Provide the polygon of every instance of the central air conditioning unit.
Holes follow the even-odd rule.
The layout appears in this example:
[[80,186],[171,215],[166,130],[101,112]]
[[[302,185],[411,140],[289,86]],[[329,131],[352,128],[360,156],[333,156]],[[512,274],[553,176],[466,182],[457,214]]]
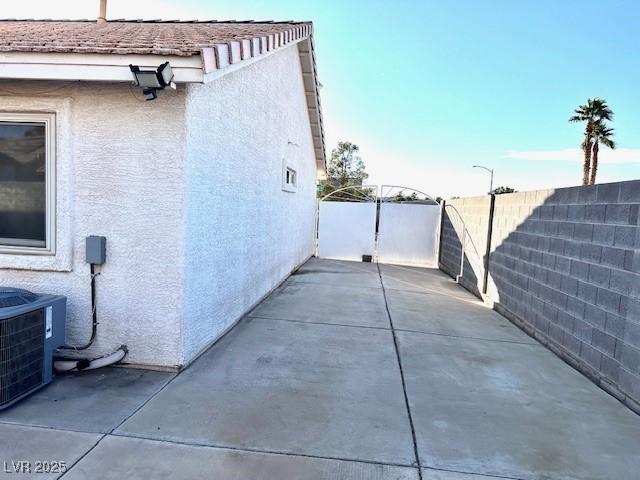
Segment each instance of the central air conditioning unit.
[[39,295],[25,290],[12,288],[0,288],[0,410],[6,408],[29,394],[51,382],[53,378],[53,358],[55,350],[64,345],[65,335],[66,296]]

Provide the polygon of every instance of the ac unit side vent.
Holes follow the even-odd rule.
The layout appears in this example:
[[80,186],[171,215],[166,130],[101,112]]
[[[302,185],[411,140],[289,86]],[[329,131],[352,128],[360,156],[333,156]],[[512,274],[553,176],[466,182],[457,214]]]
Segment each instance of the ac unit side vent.
[[10,318],[0,321],[0,405],[9,403],[28,392],[42,385],[43,381],[44,331],[44,309],[38,309]]

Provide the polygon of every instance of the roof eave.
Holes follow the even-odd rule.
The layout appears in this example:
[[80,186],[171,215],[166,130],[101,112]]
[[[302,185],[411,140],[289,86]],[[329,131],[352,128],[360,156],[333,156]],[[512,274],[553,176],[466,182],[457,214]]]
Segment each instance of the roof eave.
[[317,69],[315,58],[315,51],[313,41],[313,37],[309,36],[308,41],[304,42],[299,45],[299,52],[302,70],[308,112],[315,153],[318,176],[322,178],[326,176],[326,166],[325,141],[323,121],[320,97],[319,92],[320,86],[318,78]]
[[189,56],[179,55],[97,53],[53,53],[25,52],[0,52],[0,79],[45,80],[115,82],[132,82],[133,78],[129,66],[133,64],[145,68],[154,68],[169,60],[177,83],[206,83],[264,58],[282,48],[298,44],[310,125],[312,134],[318,175],[325,176],[326,168],[325,143],[316,64],[311,24],[299,24],[288,30],[280,33],[228,42],[201,49],[200,53]]
[[43,80],[122,82],[132,82],[133,78],[129,65],[133,64],[145,68],[156,68],[165,61],[170,61],[177,83],[203,82],[203,74],[202,63],[199,55],[187,56],[136,54],[66,53],[10,52],[0,52],[0,79]]

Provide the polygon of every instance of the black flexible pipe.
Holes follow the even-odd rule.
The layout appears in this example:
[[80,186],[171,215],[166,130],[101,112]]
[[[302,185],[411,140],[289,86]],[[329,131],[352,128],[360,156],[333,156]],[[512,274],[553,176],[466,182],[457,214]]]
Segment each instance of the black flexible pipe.
[[96,290],[95,279],[98,274],[95,274],[95,269],[94,264],[90,264],[91,280],[91,295],[92,317],[92,331],[91,336],[89,340],[86,344],[78,346],[66,346],[59,347],[59,349],[74,350],[80,351],[88,349],[93,343],[96,337],[98,323],[97,319],[96,296]]

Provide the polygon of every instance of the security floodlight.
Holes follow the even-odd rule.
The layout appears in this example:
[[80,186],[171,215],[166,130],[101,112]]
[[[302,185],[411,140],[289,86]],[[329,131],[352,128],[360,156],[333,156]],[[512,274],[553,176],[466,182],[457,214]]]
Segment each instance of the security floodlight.
[[149,88],[143,88],[143,93],[145,97],[146,100],[149,101],[157,99],[157,90],[159,89],[147,87]]
[[168,61],[158,67],[158,73],[161,78],[163,82],[164,86],[171,86],[174,76],[172,69]]
[[142,88],[147,100],[153,100],[157,98],[157,91],[165,89],[167,87],[175,88],[173,81],[174,76],[169,62],[165,62],[155,70],[143,70],[138,66],[130,65],[130,69],[134,76],[137,85]]
[[148,71],[138,70],[134,73],[138,86],[145,88],[162,88],[162,84],[160,82],[156,71]]

